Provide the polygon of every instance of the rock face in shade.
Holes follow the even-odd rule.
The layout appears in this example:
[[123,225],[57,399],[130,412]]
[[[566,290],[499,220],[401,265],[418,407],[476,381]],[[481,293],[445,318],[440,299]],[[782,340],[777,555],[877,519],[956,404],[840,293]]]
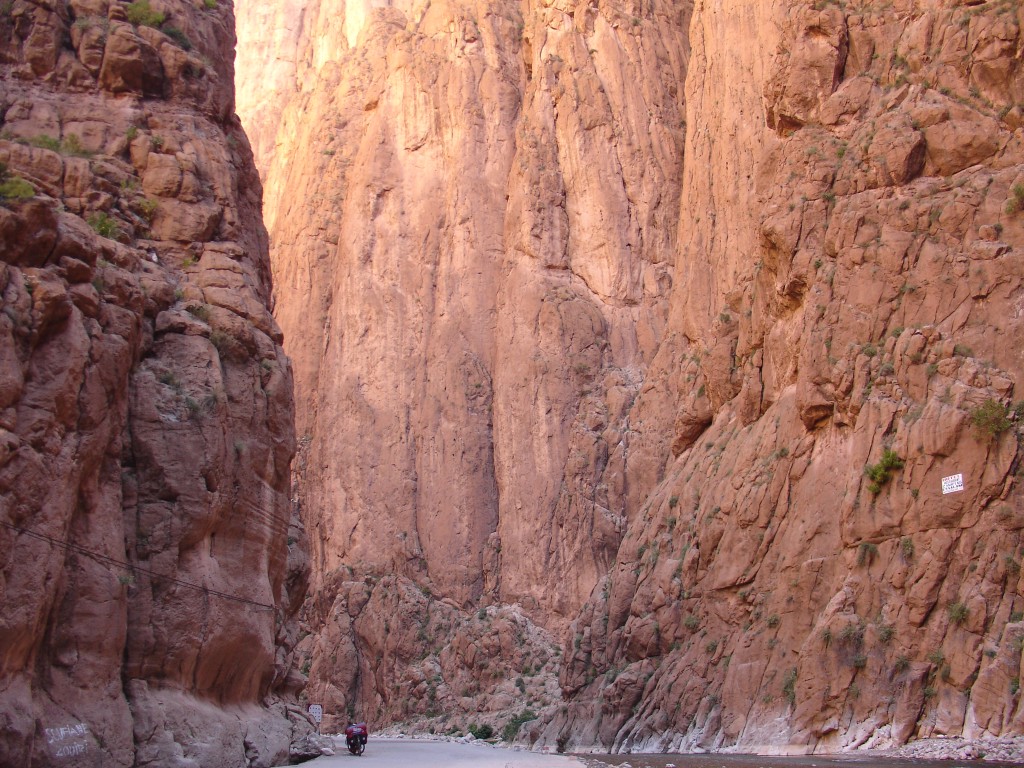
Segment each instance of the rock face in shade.
[[290,514],[289,467],[294,451],[291,371],[272,315],[266,234],[260,219],[261,186],[233,104],[233,20],[230,5],[153,1],[152,10],[167,14],[162,31],[128,22],[128,4],[98,0],[15,2],[0,4],[0,157],[5,176],[0,203],[0,682],[0,763],[5,765],[172,766],[277,765],[288,760],[289,744],[312,730],[293,701],[301,679],[291,668],[298,628],[293,619],[308,577],[304,533]]
[[[645,23],[613,9],[582,9],[575,24],[559,10],[538,7],[523,17],[517,4],[432,3],[380,8],[333,2],[304,6],[298,53],[280,53],[265,46],[288,36],[260,23],[248,33],[273,34],[267,45],[242,35],[240,94],[252,111],[252,133],[275,152],[262,158],[268,183],[266,218],[274,234],[279,321],[290,336],[300,395],[297,416],[305,513],[315,526],[317,573],[361,561],[425,579],[464,606],[484,599],[523,603],[564,624],[611,561],[623,523],[622,421],[663,325],[681,166],[681,83],[686,13],[663,7]],[[258,60],[295,61],[296,95],[275,113],[263,105],[259,69],[244,62]],[[642,238],[639,222],[662,222],[664,226]]]
[[[552,8],[530,8],[524,16],[516,3],[437,3],[385,8],[314,2],[301,10],[252,8],[257,24],[242,22],[239,65],[241,102],[258,146],[265,146],[266,216],[273,233],[279,320],[289,337],[299,388],[297,490],[311,534],[317,587],[350,566],[360,578],[392,571],[454,601],[469,623],[479,605],[520,603],[533,622],[560,633],[612,561],[625,524],[628,412],[665,321],[682,157],[682,85],[687,8],[655,5],[644,19],[610,7],[581,8],[576,20]],[[273,111],[250,56],[269,47],[276,62],[295,61],[293,97]],[[641,222],[662,224],[641,233]],[[272,78],[265,87],[286,91]]]
[[[351,566],[357,580],[393,572],[453,601],[470,625],[479,606],[520,604],[533,623],[560,633],[614,559],[627,511],[628,408],[637,394],[665,322],[682,159],[682,86],[688,8],[664,2],[634,14],[612,6],[580,6],[574,17],[560,8],[504,3],[369,4],[325,2],[275,6],[240,3],[239,104],[258,148],[267,185],[266,216],[273,238],[277,311],[297,373],[298,493],[311,534],[316,590]],[[313,698],[328,686],[345,689],[344,701],[354,703],[350,668],[329,669],[315,652]],[[253,61],[277,62],[267,79]],[[380,649],[369,647],[362,658],[375,659]]]
[[[414,582],[457,609],[469,637],[479,607],[518,604],[529,621],[565,636],[561,702],[529,734],[541,744],[632,749],[744,748],[826,750],[900,744],[921,736],[1021,734],[1021,551],[1020,427],[1024,220],[1022,10],[1014,3],[898,2],[884,8],[865,2],[529,3],[348,3],[311,0],[265,12],[265,24],[241,29],[243,51],[278,63],[272,78],[242,78],[240,104],[260,151],[282,325],[296,369],[299,497],[314,540],[310,624],[311,693],[384,720],[426,714],[429,707],[394,676],[366,683],[370,660],[385,657],[387,634],[358,626],[416,612]],[[423,639],[398,655],[409,668],[439,652]],[[437,666],[435,696],[461,668]],[[347,638],[352,653],[331,655],[324,638]],[[942,479],[959,473],[965,490],[943,495]],[[352,601],[357,582],[381,596]],[[403,711],[387,703],[410,695]]]

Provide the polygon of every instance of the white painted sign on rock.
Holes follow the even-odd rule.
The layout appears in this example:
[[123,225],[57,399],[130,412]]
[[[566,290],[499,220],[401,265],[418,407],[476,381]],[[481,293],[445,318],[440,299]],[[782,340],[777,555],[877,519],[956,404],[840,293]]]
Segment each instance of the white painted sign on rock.
[[942,490],[944,495],[963,491],[964,489],[963,474],[956,474],[942,479]]

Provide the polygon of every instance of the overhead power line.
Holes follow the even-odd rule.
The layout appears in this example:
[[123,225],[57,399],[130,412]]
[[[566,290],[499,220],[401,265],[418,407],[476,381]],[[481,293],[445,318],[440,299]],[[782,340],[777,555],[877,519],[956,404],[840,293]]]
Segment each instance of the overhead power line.
[[163,574],[158,573],[142,566],[121,561],[104,554],[90,550],[77,544],[55,538],[45,534],[4,521],[0,521],[0,525],[20,533],[49,543],[66,550],[89,557],[103,564],[122,568],[131,572],[143,573],[154,578],[165,580],[179,586],[199,591],[212,596],[253,606],[265,610],[275,610],[275,606],[263,603]]

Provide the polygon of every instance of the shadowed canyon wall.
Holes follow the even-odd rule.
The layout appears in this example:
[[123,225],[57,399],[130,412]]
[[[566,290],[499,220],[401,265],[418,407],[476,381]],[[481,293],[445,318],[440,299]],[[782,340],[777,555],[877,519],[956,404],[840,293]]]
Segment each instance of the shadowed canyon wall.
[[[638,490],[629,487],[630,408],[662,336],[676,239],[683,138],[682,91],[689,12],[686,4],[548,6],[513,3],[309,3],[240,11],[239,98],[266,180],[266,217],[273,239],[277,311],[297,373],[297,492],[313,543],[314,590],[394,573],[452,601],[469,624],[478,606],[519,604],[538,628],[560,633],[612,562]],[[367,661],[321,666],[334,649],[330,642],[313,654],[313,681],[331,679],[331,694],[313,683],[333,712],[343,712],[372,671]],[[357,697],[373,718],[402,716],[409,698],[388,682]],[[359,634],[362,606],[330,609],[332,597],[310,617],[311,627],[342,621],[342,635]],[[376,659],[386,639],[378,634],[365,649],[365,659]],[[256,61],[275,61],[271,77],[263,79]],[[446,706],[469,707],[454,691]]]
[[[306,609],[310,696],[380,721],[414,718],[441,727],[533,706],[547,708],[521,735],[552,745],[658,748],[888,746],[929,734],[1020,734],[1021,593],[1020,398],[1024,233],[1022,12],[1017,3],[886,2],[403,3],[301,0],[240,10],[239,101],[263,176],[280,321],[297,374],[297,500],[312,535],[312,594]],[[944,495],[941,480],[959,473],[965,489]],[[561,703],[545,683],[558,665]]]
[[291,515],[289,476],[294,443],[291,372],[271,310],[267,236],[260,217],[261,188],[247,140],[234,113],[233,18],[230,3],[15,0],[0,3],[0,459],[0,761],[3,765],[168,766],[276,765],[288,761],[290,742],[311,732],[293,700],[302,680],[294,666],[295,620],[308,574],[304,532]]

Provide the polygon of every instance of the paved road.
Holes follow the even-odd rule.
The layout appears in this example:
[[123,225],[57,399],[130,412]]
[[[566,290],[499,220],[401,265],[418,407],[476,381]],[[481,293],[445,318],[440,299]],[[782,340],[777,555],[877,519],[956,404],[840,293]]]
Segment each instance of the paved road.
[[585,764],[574,758],[557,755],[546,755],[494,747],[484,744],[439,742],[407,739],[376,739],[371,736],[365,753],[358,757],[348,753],[343,738],[335,739],[337,755],[330,757],[322,757],[304,764],[316,768],[324,768],[346,766],[350,768],[581,768]]

